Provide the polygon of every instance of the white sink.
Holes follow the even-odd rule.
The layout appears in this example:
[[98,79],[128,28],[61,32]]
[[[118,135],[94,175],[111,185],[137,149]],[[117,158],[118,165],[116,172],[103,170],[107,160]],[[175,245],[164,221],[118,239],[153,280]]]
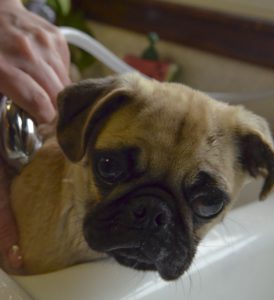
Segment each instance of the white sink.
[[32,300],[32,298],[28,295],[26,291],[25,291],[10,277],[3,271],[0,268],[0,299],[3,300]]

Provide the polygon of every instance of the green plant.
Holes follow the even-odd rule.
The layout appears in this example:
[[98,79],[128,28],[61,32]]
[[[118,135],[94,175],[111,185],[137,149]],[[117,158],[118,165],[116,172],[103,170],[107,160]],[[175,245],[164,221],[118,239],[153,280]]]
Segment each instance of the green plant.
[[54,10],[57,14],[61,16],[65,16],[69,14],[71,10],[71,1],[69,0],[47,0],[47,2]]
[[[47,4],[55,11],[56,15],[56,20],[55,22],[57,26],[69,26],[80,30],[92,36],[94,36],[88,25],[83,13],[78,10],[72,9],[72,5],[71,0],[47,0]],[[76,64],[80,71],[82,71],[90,66],[94,63],[95,59],[94,57],[82,50],[74,46],[70,46],[71,57],[72,61]]]

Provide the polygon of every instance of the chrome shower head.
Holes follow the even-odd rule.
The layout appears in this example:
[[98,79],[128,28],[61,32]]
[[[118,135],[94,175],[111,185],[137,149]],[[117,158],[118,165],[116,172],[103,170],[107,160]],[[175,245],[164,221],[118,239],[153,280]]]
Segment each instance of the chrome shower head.
[[15,168],[19,171],[24,165],[28,163],[37,150],[42,146],[42,141],[38,134],[36,126],[33,120],[21,109],[17,106],[9,99],[5,96],[0,97],[0,153],[5,162]]

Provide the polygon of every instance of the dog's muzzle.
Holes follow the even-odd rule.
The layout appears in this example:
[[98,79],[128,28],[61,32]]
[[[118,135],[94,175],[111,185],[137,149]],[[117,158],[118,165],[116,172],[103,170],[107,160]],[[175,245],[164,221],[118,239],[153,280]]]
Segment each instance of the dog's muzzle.
[[171,197],[169,194],[162,190],[154,188],[148,188],[139,192],[135,192],[126,197],[126,207],[124,211],[124,215],[123,220],[124,225],[131,229],[142,230],[147,233],[158,232],[165,229],[172,221],[172,214],[173,216],[172,208],[169,202]]
[[119,199],[103,202],[97,205],[86,217],[84,223],[84,235],[90,247],[95,250],[105,252],[116,258],[122,264],[139,269],[148,270],[157,270],[163,278],[169,280],[178,278],[183,272],[189,264],[189,259],[192,255],[192,244],[179,212],[176,208],[176,203],[172,194],[160,187],[150,186],[146,186],[129,193]]

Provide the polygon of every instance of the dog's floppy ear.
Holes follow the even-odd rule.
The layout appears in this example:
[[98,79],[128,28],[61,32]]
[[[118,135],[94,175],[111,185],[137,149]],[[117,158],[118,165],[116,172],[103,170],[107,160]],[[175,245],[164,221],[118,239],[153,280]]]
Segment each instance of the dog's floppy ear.
[[240,161],[242,166],[252,177],[256,177],[260,176],[264,177],[264,183],[262,189],[260,193],[260,200],[264,200],[272,190],[274,186],[274,152],[273,141],[269,127],[266,121],[262,118],[248,111],[242,110],[241,117],[241,123],[237,130],[237,137],[239,142],[240,150]]
[[118,79],[115,77],[108,77],[103,79],[93,79],[85,80],[70,86],[60,93],[57,100],[58,110],[59,114],[57,126],[57,139],[62,149],[68,158],[74,162],[80,161],[85,152],[88,141],[94,139],[108,118],[110,114],[126,103],[129,98],[126,88],[119,87]]

